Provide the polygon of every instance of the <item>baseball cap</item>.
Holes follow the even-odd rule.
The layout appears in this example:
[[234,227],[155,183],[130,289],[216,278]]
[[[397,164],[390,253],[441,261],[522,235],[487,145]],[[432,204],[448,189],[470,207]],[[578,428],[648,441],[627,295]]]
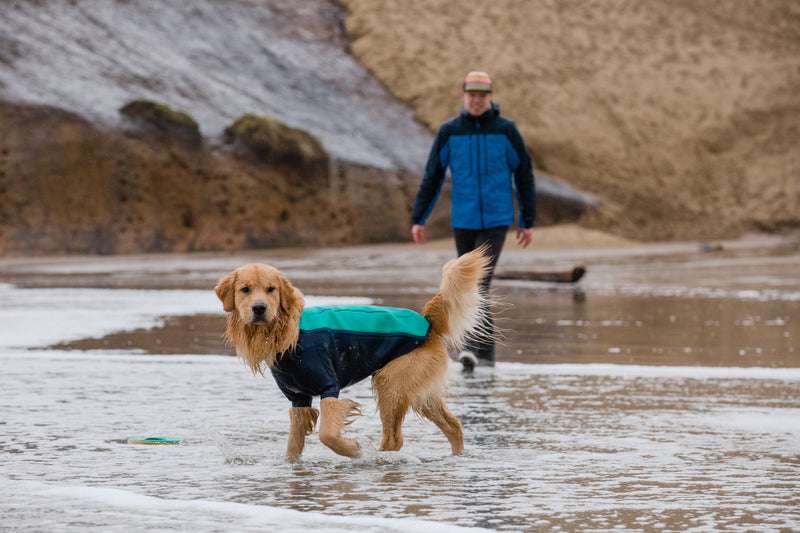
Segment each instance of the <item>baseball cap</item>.
[[473,71],[468,73],[464,80],[463,89],[465,91],[479,91],[492,92],[492,81],[490,76],[486,72],[478,71]]

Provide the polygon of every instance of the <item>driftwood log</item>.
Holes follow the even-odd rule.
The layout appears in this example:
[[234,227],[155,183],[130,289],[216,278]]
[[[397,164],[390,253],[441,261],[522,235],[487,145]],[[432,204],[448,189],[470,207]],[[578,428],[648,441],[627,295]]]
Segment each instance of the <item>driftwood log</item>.
[[582,278],[586,271],[585,267],[581,266],[574,266],[569,268],[553,269],[533,268],[518,270],[501,270],[496,272],[494,277],[498,279],[508,279],[538,281],[549,282],[570,283],[574,283],[578,281]]

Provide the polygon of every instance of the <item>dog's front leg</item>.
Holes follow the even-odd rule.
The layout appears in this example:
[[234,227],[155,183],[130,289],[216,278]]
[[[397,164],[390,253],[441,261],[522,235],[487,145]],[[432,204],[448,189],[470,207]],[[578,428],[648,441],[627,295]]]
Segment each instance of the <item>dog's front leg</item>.
[[311,407],[292,407],[289,412],[290,416],[290,430],[289,437],[285,459],[289,461],[293,461],[298,460],[303,451],[306,437],[311,435],[316,424],[319,414],[317,410]]
[[348,418],[361,414],[359,404],[351,400],[342,400],[335,398],[330,397],[321,399],[321,410],[320,441],[338,454],[353,458],[361,457],[361,448],[356,441],[342,436],[341,432],[344,425],[348,423]]

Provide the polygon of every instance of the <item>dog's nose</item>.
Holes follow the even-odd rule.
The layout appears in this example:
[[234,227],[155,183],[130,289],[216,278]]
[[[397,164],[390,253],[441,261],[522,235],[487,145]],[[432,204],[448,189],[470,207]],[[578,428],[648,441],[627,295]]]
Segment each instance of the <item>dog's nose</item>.
[[252,307],[252,312],[257,315],[264,315],[267,309],[267,305],[265,303],[261,302],[256,302]]

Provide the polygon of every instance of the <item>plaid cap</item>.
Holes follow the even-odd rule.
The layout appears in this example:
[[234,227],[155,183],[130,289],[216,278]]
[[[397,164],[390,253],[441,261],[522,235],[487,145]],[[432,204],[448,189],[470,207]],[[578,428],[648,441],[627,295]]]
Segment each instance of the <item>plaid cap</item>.
[[463,91],[479,91],[492,92],[492,81],[490,77],[486,72],[478,71],[473,71],[468,73],[465,79],[463,86]]

